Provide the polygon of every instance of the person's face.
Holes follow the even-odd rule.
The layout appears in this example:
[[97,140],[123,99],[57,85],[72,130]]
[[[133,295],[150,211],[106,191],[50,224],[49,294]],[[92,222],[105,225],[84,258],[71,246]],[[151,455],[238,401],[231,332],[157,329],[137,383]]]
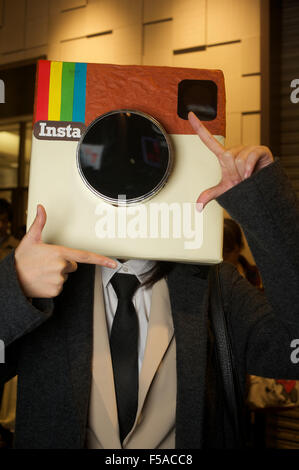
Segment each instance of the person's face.
[[8,215],[5,213],[1,214],[0,215],[0,237],[3,237],[7,235],[8,230],[9,226],[9,222]]

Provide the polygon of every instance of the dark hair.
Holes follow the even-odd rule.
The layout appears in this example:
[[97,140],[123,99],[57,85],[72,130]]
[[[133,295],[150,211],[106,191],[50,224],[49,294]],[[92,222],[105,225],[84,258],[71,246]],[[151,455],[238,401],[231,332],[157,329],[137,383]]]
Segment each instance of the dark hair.
[[12,221],[12,207],[10,203],[5,199],[4,198],[0,198],[0,214],[7,214],[10,222]]
[[167,276],[168,273],[172,270],[174,266],[174,262],[166,262],[158,261],[155,265],[147,274],[148,274],[147,279],[143,282],[142,282],[141,286],[146,287],[151,287],[157,282],[161,279]]
[[224,221],[224,229],[223,250],[225,253],[229,253],[233,251],[237,245],[240,249],[244,248],[244,244],[242,236],[242,232],[239,226],[235,221],[231,219],[225,218]]
[[258,269],[255,265],[251,265],[246,259],[243,255],[239,255],[238,261],[242,266],[247,280],[253,285],[257,287],[261,287],[261,283],[262,283],[260,274],[259,273]]
[[[223,252],[228,253],[232,252],[237,245],[241,250],[244,246],[242,232],[239,226],[233,219],[224,218],[224,229]],[[255,286],[260,288],[261,284],[261,278],[258,269],[255,265],[251,265],[243,255],[239,254],[238,257],[238,261],[243,268],[246,277],[249,282]]]

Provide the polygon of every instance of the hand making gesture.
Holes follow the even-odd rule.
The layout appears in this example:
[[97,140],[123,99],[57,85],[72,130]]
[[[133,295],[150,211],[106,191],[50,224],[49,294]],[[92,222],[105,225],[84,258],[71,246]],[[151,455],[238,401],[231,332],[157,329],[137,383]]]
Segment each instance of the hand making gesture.
[[240,146],[227,149],[221,144],[213,136],[196,116],[193,112],[189,112],[188,118],[191,125],[202,141],[217,157],[222,169],[222,176],[221,180],[217,185],[206,190],[201,193],[197,200],[197,204],[200,208],[201,203],[204,208],[206,204],[253,174],[274,161],[273,155],[268,147],[256,145],[250,146]]
[[46,211],[42,205],[38,205],[36,217],[27,234],[25,235],[15,251],[15,262],[18,278],[23,291],[26,296],[30,298],[40,297],[41,298],[50,298],[59,295],[63,288],[64,283],[67,279],[69,274],[77,270],[78,263],[85,263],[106,266],[112,268],[116,267],[116,262],[109,258],[101,255],[86,251],[68,248],[67,247],[47,244],[42,242],[42,232],[46,222]]

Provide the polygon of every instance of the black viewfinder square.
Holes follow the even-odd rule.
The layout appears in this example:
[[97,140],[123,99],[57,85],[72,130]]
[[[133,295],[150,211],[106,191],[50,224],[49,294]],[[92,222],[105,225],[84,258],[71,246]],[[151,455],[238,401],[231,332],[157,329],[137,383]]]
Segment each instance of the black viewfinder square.
[[191,110],[200,119],[204,121],[210,121],[215,119],[217,115],[217,87],[216,83],[210,80],[182,80],[178,86],[178,103],[177,112],[179,117],[186,120],[188,119],[188,114]]

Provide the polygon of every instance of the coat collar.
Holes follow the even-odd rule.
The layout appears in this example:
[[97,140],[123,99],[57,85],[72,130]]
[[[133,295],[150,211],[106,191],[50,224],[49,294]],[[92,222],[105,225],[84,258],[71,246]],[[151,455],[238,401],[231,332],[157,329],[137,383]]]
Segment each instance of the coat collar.
[[70,376],[70,380],[72,385],[73,397],[74,402],[77,409],[81,431],[82,447],[84,446],[84,442],[86,430],[91,384],[91,372],[93,341],[93,308],[94,290],[95,266],[81,264],[76,272],[72,274],[72,278],[70,283],[67,282],[63,291],[65,309],[66,327],[66,338]]
[[168,276],[168,283],[173,319],[177,348],[177,399],[176,422],[176,448],[201,448],[203,441],[203,426],[205,398],[205,376],[207,356],[207,327],[208,305],[208,277],[209,267],[183,264],[177,264]]

